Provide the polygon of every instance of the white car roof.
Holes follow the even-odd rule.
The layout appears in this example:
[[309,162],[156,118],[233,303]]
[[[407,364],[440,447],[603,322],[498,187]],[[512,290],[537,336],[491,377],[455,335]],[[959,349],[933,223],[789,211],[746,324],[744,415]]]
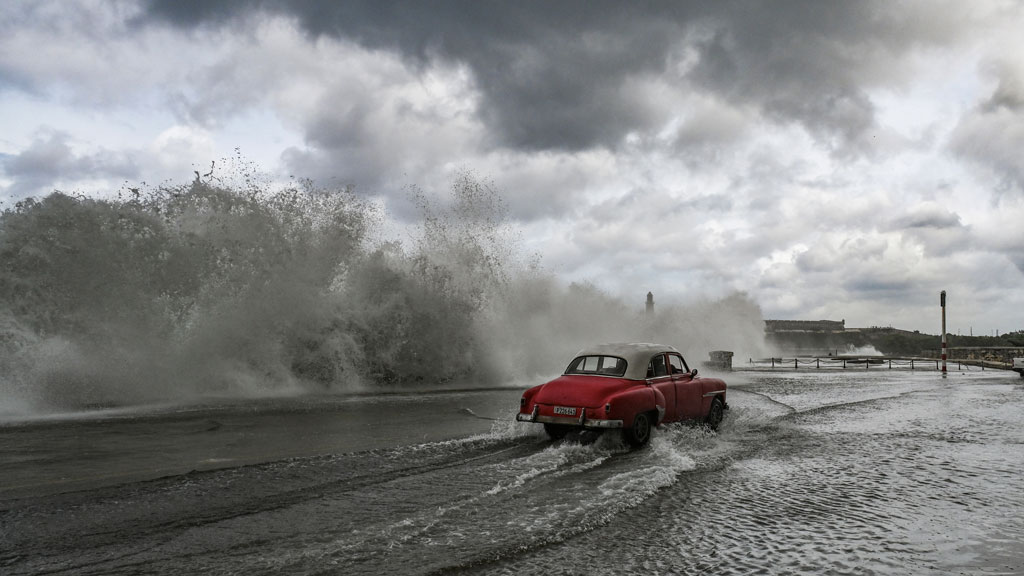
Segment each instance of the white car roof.
[[591,346],[583,349],[576,354],[574,358],[590,355],[606,355],[619,357],[627,360],[627,368],[623,378],[638,380],[646,379],[648,365],[652,356],[666,352],[681,353],[672,346],[650,343],[608,343]]

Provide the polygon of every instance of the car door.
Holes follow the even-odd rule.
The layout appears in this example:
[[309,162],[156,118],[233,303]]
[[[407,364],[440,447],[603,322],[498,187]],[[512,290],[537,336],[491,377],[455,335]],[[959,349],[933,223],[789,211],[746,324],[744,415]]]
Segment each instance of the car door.
[[676,412],[681,419],[693,419],[702,417],[702,388],[698,379],[693,376],[681,355],[673,353],[668,355],[669,369],[675,391],[676,407]]
[[665,413],[662,420],[668,422],[678,420],[679,416],[675,406],[677,406],[675,385],[669,371],[664,354],[659,354],[652,357],[648,366],[647,379],[647,383],[662,393],[665,399]]

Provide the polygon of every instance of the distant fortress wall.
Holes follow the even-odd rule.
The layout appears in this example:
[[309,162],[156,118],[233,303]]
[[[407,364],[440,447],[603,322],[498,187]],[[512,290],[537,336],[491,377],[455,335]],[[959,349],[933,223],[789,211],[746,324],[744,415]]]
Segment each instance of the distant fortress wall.
[[845,319],[839,321],[825,320],[808,321],[804,320],[765,320],[765,330],[766,334],[770,334],[790,332],[807,332],[820,333],[843,332],[846,330],[845,325]]

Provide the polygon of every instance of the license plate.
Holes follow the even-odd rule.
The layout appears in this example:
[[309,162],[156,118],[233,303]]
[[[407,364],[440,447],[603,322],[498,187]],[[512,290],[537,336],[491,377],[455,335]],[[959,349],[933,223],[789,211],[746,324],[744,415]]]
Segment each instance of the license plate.
[[563,407],[557,406],[553,408],[555,414],[572,416],[576,415],[576,407]]

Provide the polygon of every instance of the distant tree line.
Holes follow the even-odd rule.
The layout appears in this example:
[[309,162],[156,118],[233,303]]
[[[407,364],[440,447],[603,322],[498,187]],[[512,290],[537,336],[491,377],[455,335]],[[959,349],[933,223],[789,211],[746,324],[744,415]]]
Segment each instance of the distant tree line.
[[[824,350],[844,354],[850,350],[864,348],[871,346],[884,355],[893,356],[921,356],[941,348],[941,337],[937,335],[887,328],[871,328],[858,331],[832,332],[792,332],[768,334],[766,337],[769,345],[778,349],[791,350]],[[947,334],[947,346],[952,347],[1024,347],[1024,329],[997,336],[968,336]]]

